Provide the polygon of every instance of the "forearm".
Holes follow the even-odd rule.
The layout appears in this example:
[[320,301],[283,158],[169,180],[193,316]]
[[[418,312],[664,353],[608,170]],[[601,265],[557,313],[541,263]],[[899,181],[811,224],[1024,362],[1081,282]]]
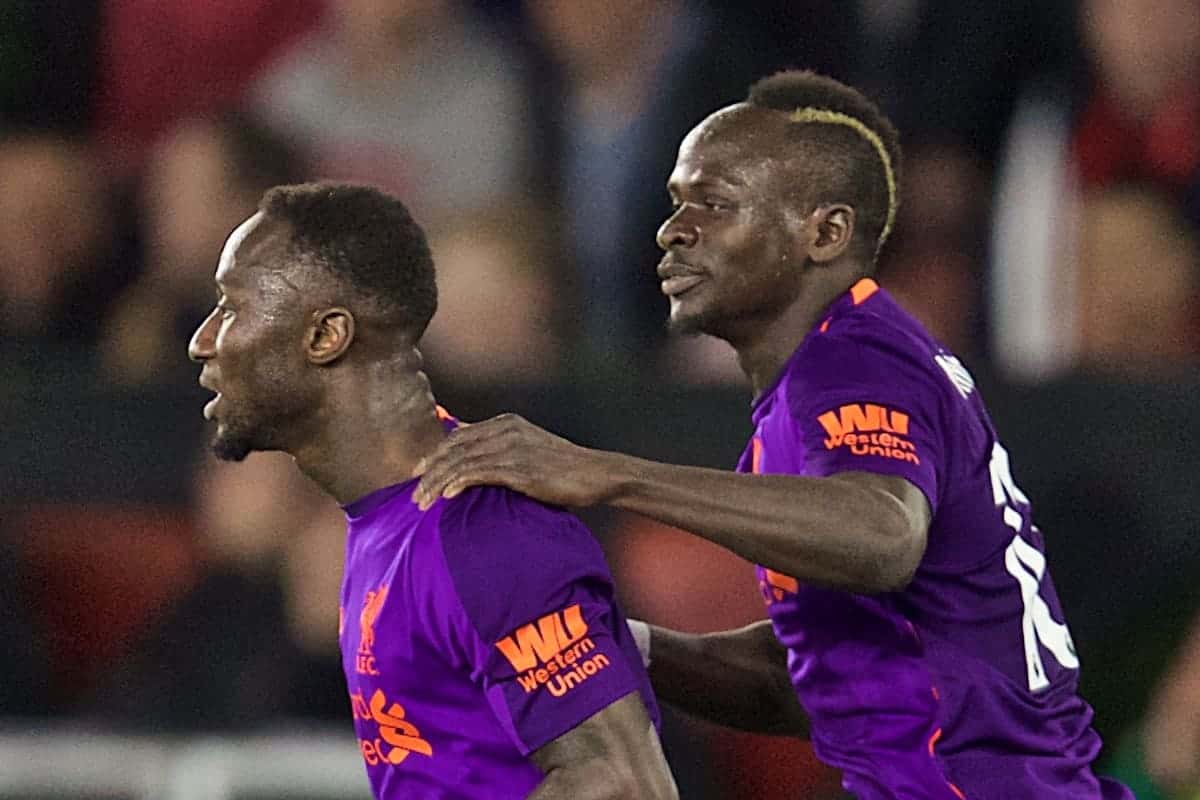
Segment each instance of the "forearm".
[[785,651],[775,638],[769,622],[765,621],[737,630],[710,634],[689,634],[651,626],[650,675],[656,694],[661,700],[689,714],[739,730],[782,735],[805,736],[808,728],[807,718],[797,700],[788,675]]
[[645,515],[705,538],[752,562],[803,581],[863,593],[890,591],[906,584],[911,575],[909,565],[920,559],[911,539],[889,533],[911,525],[905,507],[888,493],[867,489],[841,477],[810,478],[788,475],[749,475],[720,470],[663,464],[612,453],[599,454],[610,482],[606,501],[612,506]]

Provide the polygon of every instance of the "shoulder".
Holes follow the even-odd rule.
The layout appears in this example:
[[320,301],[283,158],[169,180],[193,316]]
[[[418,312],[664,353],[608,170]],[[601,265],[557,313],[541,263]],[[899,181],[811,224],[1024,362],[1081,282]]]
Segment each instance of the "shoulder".
[[611,596],[611,577],[599,545],[582,522],[563,509],[549,506],[507,489],[492,487],[471,488],[448,502],[439,522],[439,543],[446,570],[465,610],[482,636],[506,630],[526,621],[529,614],[540,613],[581,590]]
[[863,311],[833,321],[825,331],[816,333],[805,344],[788,376],[788,385],[808,396],[820,392],[844,390],[849,393],[878,390],[890,387],[941,393],[944,381],[936,359],[941,349],[916,321],[904,315]]
[[538,553],[552,562],[564,559],[574,561],[591,558],[602,559],[600,548],[581,521],[564,509],[542,503],[512,490],[496,487],[475,487],[448,501],[439,521],[440,544],[450,563],[468,567],[478,562],[515,565],[520,557]]

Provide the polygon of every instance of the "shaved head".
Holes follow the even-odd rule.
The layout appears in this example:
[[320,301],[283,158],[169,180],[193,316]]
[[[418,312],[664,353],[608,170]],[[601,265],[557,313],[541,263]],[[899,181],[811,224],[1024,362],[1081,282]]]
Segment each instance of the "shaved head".
[[220,256],[218,270],[229,265],[234,258],[237,250],[248,236],[257,228],[264,218],[264,214],[260,211],[254,214],[239,225],[230,235],[226,241]]
[[739,102],[714,112],[686,136],[681,144],[680,153],[688,151],[696,155],[696,163],[701,165],[718,158],[730,171],[726,178],[746,182],[764,180],[779,184],[780,202],[788,202],[798,199],[796,192],[787,190],[788,186],[795,187],[795,179],[802,153],[792,146],[788,133],[788,120],[786,114]]
[[720,162],[725,179],[759,187],[776,202],[780,214],[798,220],[822,203],[845,202],[844,196],[827,188],[828,182],[823,180],[820,153],[796,140],[794,126],[787,113],[742,102],[725,107],[712,114],[686,136],[680,147],[681,163],[703,166]]

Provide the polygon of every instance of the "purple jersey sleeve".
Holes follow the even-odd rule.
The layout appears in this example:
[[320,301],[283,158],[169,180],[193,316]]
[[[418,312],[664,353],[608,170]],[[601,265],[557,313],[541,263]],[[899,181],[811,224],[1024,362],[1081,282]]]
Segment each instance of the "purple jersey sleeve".
[[612,580],[599,546],[581,522],[569,514],[500,488],[471,489],[445,510],[441,523],[441,542],[447,570],[477,645],[465,649],[473,679],[481,686],[496,717],[522,754],[527,754],[552,741],[627,694],[639,690],[652,708],[646,677],[624,619],[614,600]]
[[846,471],[861,471],[900,476],[915,485],[925,494],[933,511],[938,510],[945,454],[940,433],[940,388],[931,366],[920,362],[897,343],[884,343],[844,330],[821,336],[811,343],[811,358],[803,374],[788,375],[788,408],[798,430],[799,444],[803,451],[806,475],[823,476]]

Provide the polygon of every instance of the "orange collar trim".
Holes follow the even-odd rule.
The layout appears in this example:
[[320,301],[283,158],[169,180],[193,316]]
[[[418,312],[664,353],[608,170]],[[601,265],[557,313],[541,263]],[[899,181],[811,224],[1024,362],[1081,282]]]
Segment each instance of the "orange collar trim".
[[880,289],[878,285],[872,278],[862,278],[850,288],[850,292],[853,303],[856,307],[864,302]]

